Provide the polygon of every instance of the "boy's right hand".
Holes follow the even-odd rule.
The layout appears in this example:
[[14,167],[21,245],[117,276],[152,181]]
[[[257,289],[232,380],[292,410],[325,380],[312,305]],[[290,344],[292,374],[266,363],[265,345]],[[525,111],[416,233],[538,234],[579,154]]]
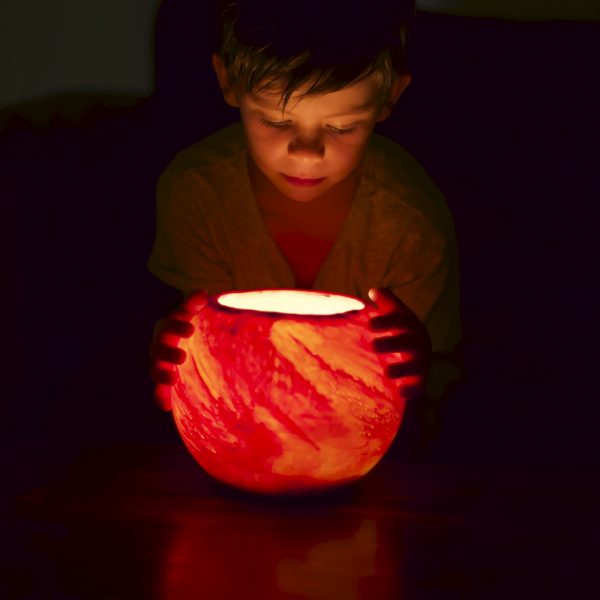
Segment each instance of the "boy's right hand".
[[167,411],[171,409],[171,399],[172,387],[176,380],[175,373],[175,367],[184,363],[187,355],[185,351],[178,347],[181,339],[186,339],[192,336],[194,328],[190,320],[200,312],[207,302],[209,295],[202,291],[192,293],[182,304],[179,308],[164,318],[159,320],[155,325],[149,350],[151,363],[150,375],[155,384],[155,400],[162,409]]

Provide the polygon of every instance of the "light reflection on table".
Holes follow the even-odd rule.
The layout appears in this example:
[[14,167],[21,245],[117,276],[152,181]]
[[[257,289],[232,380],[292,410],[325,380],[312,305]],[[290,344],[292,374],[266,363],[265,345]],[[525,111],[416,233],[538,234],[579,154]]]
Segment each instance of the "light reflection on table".
[[[132,446],[102,449],[82,455],[69,472],[42,492],[20,499],[20,521],[26,533],[29,558],[19,558],[17,566],[34,587],[46,598],[156,598],[174,600],[193,598],[307,598],[313,600],[394,599],[432,597],[538,597],[574,586],[571,575],[576,573],[581,590],[595,572],[593,548],[599,519],[600,489],[597,479],[554,474],[548,476],[514,471],[486,471],[430,465],[410,465],[386,458],[372,473],[354,485],[324,494],[302,497],[272,498],[245,494],[219,484],[203,472],[181,447]],[[16,579],[9,588],[14,592],[20,584]]]

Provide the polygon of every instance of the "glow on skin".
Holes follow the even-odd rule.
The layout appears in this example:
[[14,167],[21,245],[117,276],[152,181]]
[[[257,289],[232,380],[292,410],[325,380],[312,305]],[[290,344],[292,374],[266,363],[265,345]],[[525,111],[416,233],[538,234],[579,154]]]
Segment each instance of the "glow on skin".
[[[326,214],[334,213],[351,198],[360,179],[362,157],[375,123],[385,120],[401,94],[410,82],[410,76],[396,77],[386,102],[380,112],[375,107],[375,80],[369,78],[338,91],[300,98],[302,90],[292,96],[284,112],[278,95],[260,93],[237,95],[228,80],[226,70],[217,54],[213,54],[213,64],[225,101],[240,110],[248,148],[250,173],[255,194],[263,212],[271,218],[273,211],[298,224],[300,213],[309,213],[310,218],[322,220]],[[417,316],[387,288],[372,288],[369,293],[378,314],[368,320],[370,330],[383,335],[372,342],[372,351],[385,357],[386,376],[397,381],[403,399],[420,392],[424,385],[426,369],[422,366],[428,361],[431,349],[428,335]],[[190,323],[207,304],[208,296],[203,290],[197,290],[187,296],[182,306],[166,318],[154,342],[152,376],[157,383],[155,394],[158,404],[166,410],[170,410],[176,366],[186,363],[186,354],[178,345],[180,341],[191,337],[196,329]],[[293,185],[286,176],[323,179],[314,185]]]
[[[356,175],[368,141],[376,121],[374,105],[353,114],[352,108],[369,103],[373,94],[372,86],[367,82],[361,82],[349,88],[323,95],[309,97],[299,100],[293,95],[284,114],[272,98],[263,93],[243,96],[240,102],[240,111],[248,145],[249,154],[258,168],[275,188],[294,201],[304,202],[314,200]],[[317,185],[305,186],[293,185],[286,176],[304,179],[322,179]]]
[[[317,199],[347,184],[352,192],[358,184],[362,157],[375,124],[389,117],[392,106],[410,81],[408,77],[397,79],[392,89],[390,103],[378,112],[376,105],[376,84],[373,76],[338,91],[301,97],[303,89],[293,94],[283,113],[280,94],[265,91],[239,95],[229,86],[225,70],[218,56],[213,55],[213,63],[226,103],[240,109],[249,155],[263,192],[273,194],[275,190],[294,201],[305,202]],[[285,177],[323,180],[314,185],[295,185]]]

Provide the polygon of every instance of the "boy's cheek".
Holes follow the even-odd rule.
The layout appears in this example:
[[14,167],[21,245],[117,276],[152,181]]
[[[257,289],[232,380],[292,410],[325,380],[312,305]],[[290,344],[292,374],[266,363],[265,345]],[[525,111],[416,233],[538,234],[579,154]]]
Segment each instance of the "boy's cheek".
[[254,145],[269,146],[276,144],[278,139],[282,137],[281,132],[273,131],[269,131],[266,127],[252,124],[245,126],[246,134],[248,142]]

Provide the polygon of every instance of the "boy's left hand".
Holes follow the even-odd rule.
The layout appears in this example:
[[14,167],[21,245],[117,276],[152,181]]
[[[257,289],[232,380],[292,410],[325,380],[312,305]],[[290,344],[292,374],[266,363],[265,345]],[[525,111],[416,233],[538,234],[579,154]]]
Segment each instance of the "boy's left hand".
[[[369,291],[369,296],[374,303],[377,314],[369,319],[369,326],[372,331],[387,334],[374,340],[372,346],[374,351],[379,354],[390,354],[386,369],[386,376],[392,379],[398,379],[401,386],[401,391],[404,396],[416,397],[421,395],[425,388],[427,374],[431,357],[431,340],[424,326],[412,310],[410,309],[387,288],[374,288]],[[396,352],[396,356],[391,355]]]

